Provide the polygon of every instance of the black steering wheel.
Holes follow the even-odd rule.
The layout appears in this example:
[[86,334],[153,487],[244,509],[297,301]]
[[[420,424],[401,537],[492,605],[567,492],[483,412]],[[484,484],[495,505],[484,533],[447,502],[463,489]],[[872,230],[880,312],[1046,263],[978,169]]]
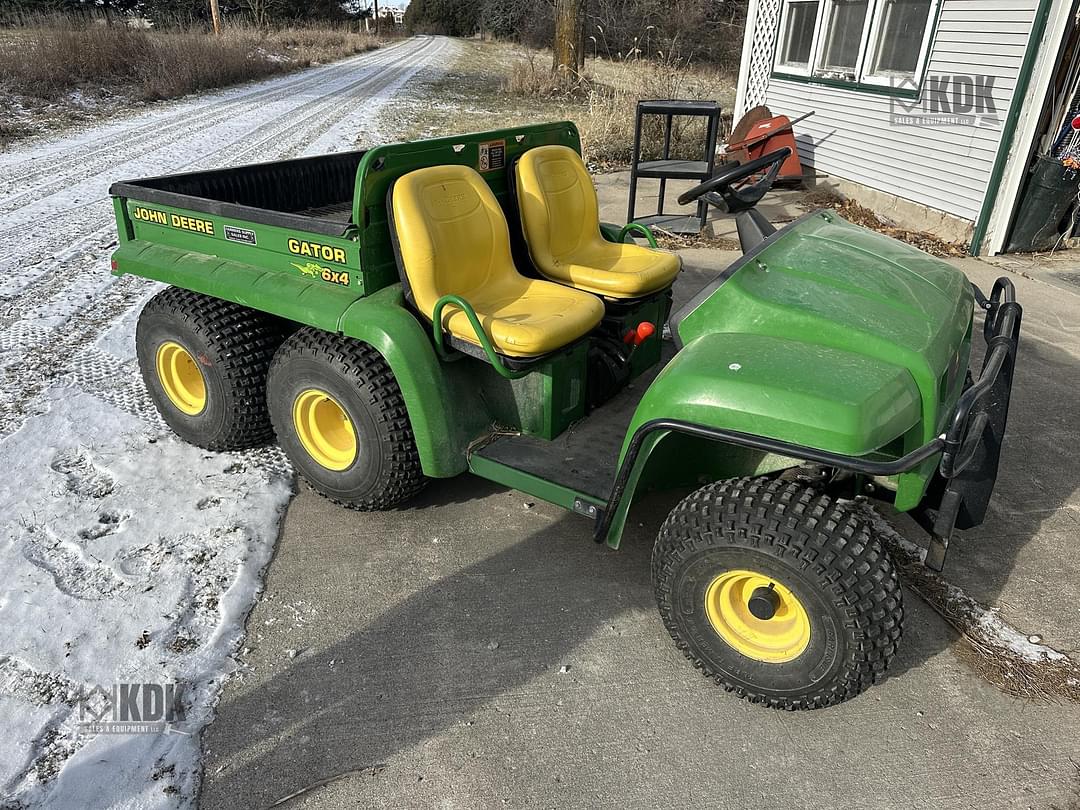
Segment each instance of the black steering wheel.
[[[768,192],[775,180],[784,161],[791,153],[790,147],[784,147],[744,164],[736,164],[678,196],[678,203],[684,205],[702,198],[711,204],[732,213],[750,209]],[[749,177],[769,167],[761,180],[737,190],[731,187],[736,183]]]

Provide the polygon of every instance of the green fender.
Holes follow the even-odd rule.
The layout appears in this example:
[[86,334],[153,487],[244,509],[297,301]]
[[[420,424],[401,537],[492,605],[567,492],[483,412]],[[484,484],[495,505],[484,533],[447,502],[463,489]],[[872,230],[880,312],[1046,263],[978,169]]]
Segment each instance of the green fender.
[[450,385],[434,350],[429,334],[405,306],[400,282],[385,288],[352,304],[340,317],[338,328],[342,334],[370,344],[380,352],[393,372],[404,397],[424,473],[431,477],[451,477],[467,470],[466,451],[469,438],[464,429],[465,422],[456,405],[461,398],[450,395]]
[[[918,387],[907,369],[864,355],[783,338],[753,334],[709,333],[691,340],[658,375],[643,396],[628,428],[620,457],[621,467],[635,432],[649,421],[667,419],[761,436],[850,456],[865,456],[920,426],[921,399]],[[721,443],[686,441],[686,437],[667,430],[650,433],[638,453],[623,496],[615,507],[606,541],[616,548],[634,492],[659,478],[678,486],[742,475],[757,475],[798,464],[797,460]],[[671,444],[666,459],[656,452]]]
[[365,298],[359,290],[280,272],[269,272],[247,264],[134,239],[121,244],[112,256],[116,276],[130,273],[233,302],[296,322],[361,340],[377,348],[390,367],[402,391],[425,475],[436,477],[451,477],[467,470],[465,450],[469,439],[445,374],[427,334],[415,317],[405,308],[400,284],[391,285]]

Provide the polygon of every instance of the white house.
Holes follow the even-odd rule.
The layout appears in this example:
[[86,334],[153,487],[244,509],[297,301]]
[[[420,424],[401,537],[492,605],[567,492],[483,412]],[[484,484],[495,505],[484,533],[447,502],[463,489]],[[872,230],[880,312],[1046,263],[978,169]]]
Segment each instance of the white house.
[[1065,90],[1076,92],[1062,54],[1075,52],[1077,0],[750,0],[734,116],[762,103],[793,118],[814,109],[815,114],[795,128],[803,166],[837,181],[843,191],[859,200],[861,194],[899,220],[937,221],[937,230],[969,239],[973,254],[998,253],[1005,244],[1037,142],[1057,126],[1045,113]]

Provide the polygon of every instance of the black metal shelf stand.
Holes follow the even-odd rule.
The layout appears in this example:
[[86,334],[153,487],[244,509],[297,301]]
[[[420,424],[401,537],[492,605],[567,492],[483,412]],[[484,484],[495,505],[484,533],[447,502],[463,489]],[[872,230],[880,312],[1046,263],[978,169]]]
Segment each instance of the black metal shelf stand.
[[[721,109],[717,102],[684,100],[642,100],[637,103],[627,220],[678,234],[697,234],[705,227],[707,216],[707,205],[702,199],[698,202],[696,216],[683,213],[665,213],[664,206],[667,181],[671,179],[686,179],[703,181],[713,176]],[[703,160],[672,159],[671,154],[671,140],[674,116],[698,116],[708,118]],[[661,159],[642,161],[641,142],[643,120],[646,115],[665,116],[663,146]],[[659,179],[658,201],[656,214],[634,217],[638,178]]]

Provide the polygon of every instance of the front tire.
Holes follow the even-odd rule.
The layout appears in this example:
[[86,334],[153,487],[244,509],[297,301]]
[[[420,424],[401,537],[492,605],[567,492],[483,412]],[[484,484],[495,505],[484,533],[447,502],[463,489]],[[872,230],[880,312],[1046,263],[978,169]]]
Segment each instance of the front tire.
[[288,339],[275,355],[268,376],[267,393],[270,416],[280,444],[298,471],[317,492],[342,505],[364,511],[390,509],[416,494],[426,484],[404,400],[392,372],[379,352],[370,345],[305,326]]
[[848,506],[795,482],[763,479],[738,479],[711,484],[692,493],[671,512],[659,534],[652,555],[653,581],[660,614],[677,645],[695,665],[724,688],[752,702],[790,710],[826,707],[854,697],[882,677],[901,637],[903,612],[900,583],[890,559],[864,518]]

